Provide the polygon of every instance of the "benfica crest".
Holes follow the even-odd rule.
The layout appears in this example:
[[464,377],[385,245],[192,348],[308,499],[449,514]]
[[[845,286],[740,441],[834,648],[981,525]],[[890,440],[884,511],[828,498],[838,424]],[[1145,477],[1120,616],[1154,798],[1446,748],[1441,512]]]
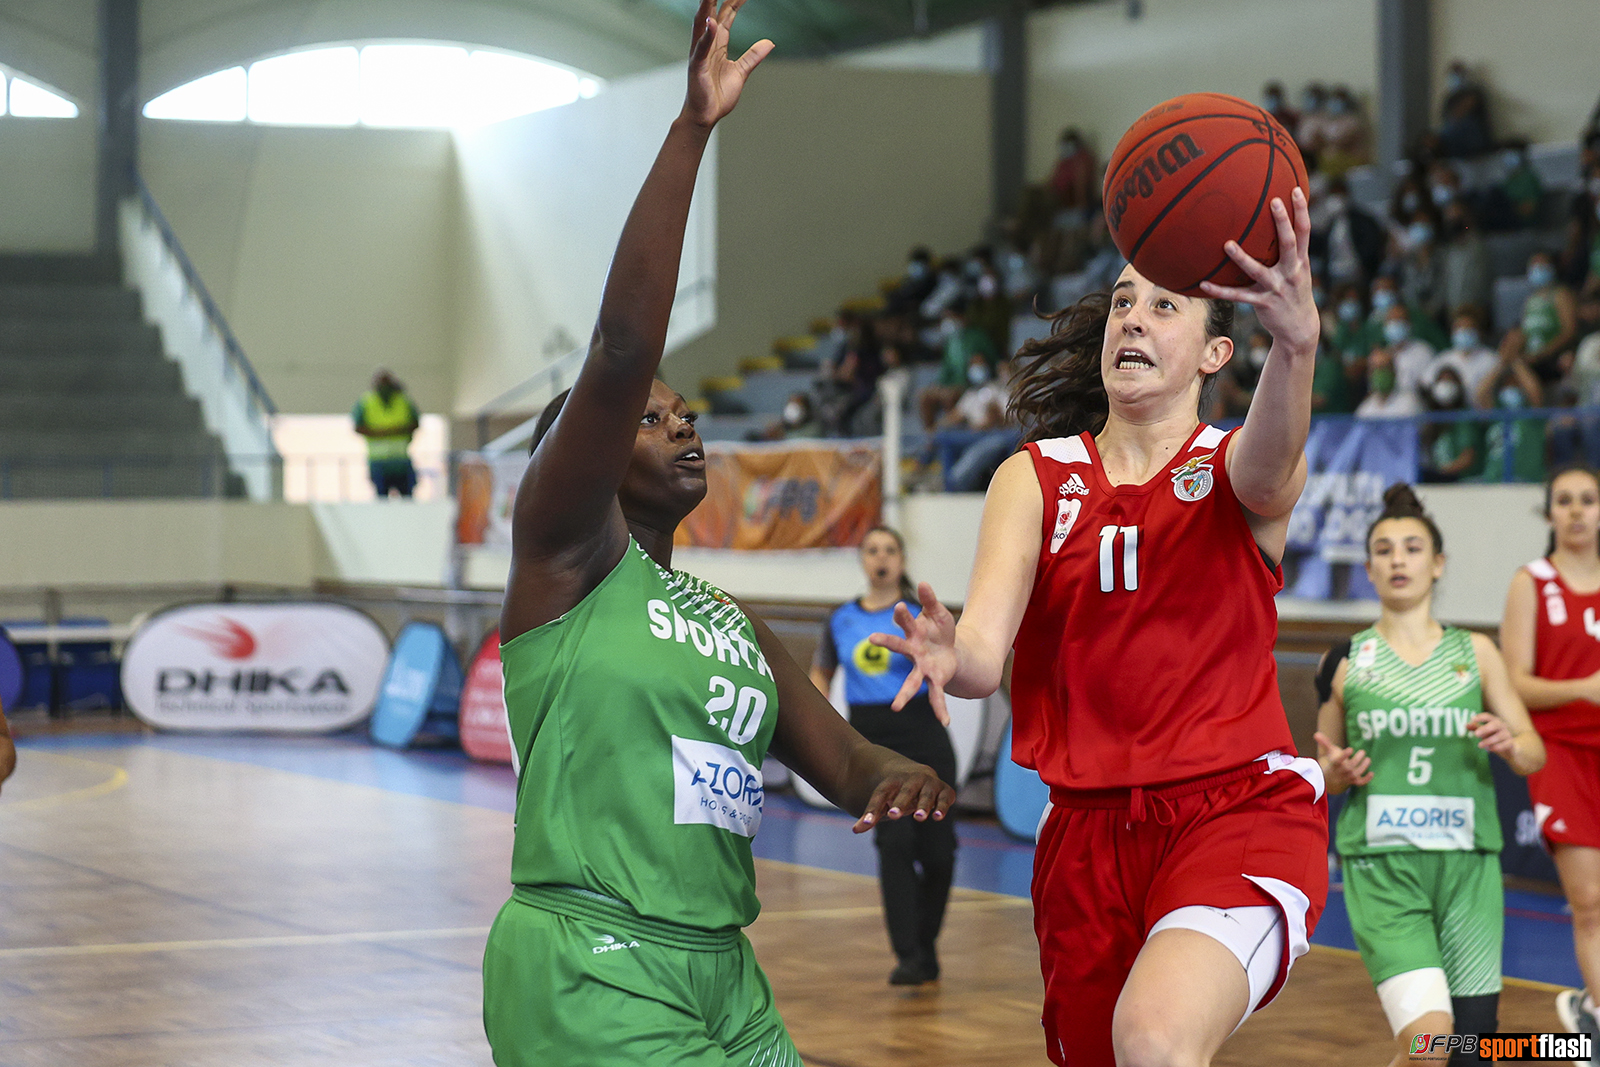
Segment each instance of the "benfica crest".
[[1200,500],[1209,494],[1214,484],[1211,462],[1216,455],[1214,451],[1205,455],[1196,457],[1171,470],[1175,495],[1181,500],[1192,502]]

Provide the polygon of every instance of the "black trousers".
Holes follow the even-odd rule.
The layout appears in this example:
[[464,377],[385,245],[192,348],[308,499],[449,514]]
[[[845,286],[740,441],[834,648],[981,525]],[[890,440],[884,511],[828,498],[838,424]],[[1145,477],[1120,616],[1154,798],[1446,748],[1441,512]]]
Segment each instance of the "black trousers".
[[[874,841],[878,851],[880,887],[888,935],[894,952],[901,962],[933,964],[936,960],[935,947],[944,916],[953,879],[957,840],[952,817],[918,822],[908,814],[897,820],[884,820],[874,831]],[[867,739],[933,768],[942,780],[953,785],[956,777],[956,760],[947,730],[938,721],[926,695],[918,695],[901,712],[893,712],[888,704],[851,705],[850,722]]]

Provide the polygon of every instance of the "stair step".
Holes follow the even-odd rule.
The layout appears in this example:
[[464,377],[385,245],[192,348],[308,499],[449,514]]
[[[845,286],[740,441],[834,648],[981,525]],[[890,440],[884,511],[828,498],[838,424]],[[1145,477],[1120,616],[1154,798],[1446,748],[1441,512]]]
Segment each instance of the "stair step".
[[59,352],[77,350],[102,351],[128,351],[161,350],[160,329],[141,320],[50,319],[0,318],[0,352]]
[[126,321],[142,321],[142,311],[139,293],[119,285],[0,285],[0,319],[70,319],[79,320],[119,318]]

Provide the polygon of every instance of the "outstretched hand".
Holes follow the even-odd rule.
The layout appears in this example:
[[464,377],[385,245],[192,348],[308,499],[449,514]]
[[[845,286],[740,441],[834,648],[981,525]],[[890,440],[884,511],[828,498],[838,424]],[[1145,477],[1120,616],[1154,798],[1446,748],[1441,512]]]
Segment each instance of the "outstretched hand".
[[864,812],[852,828],[855,833],[863,833],[886,821],[893,821],[908,816],[919,822],[944,819],[955,799],[955,790],[943,782],[931,768],[900,757],[896,766],[880,780]]
[[875,644],[905,656],[913,661],[913,668],[891,705],[898,712],[920,689],[924,680],[928,681],[930,702],[939,721],[947,726],[950,721],[945,700],[944,687],[955,674],[958,663],[955,646],[955,621],[953,615],[938,600],[929,584],[924,582],[917,587],[922,611],[915,617],[903,601],[895,607],[894,619],[904,632],[904,637],[881,633],[870,634],[870,640]]
[[731,59],[728,50],[731,27],[745,0],[723,0],[719,10],[715,0],[701,0],[695,19],[688,88],[683,114],[687,120],[709,129],[734,109],[748,76],[774,48],[773,42],[765,39],[756,42],[737,60]]
[[1272,198],[1270,209],[1277,228],[1279,255],[1277,263],[1269,268],[1244,251],[1238,243],[1231,240],[1225,243],[1224,251],[1255,284],[1248,288],[1223,286],[1207,281],[1201,283],[1201,289],[1208,297],[1253,305],[1260,325],[1279,343],[1301,352],[1314,351],[1320,331],[1320,319],[1312,294],[1312,277],[1309,253],[1311,227],[1306,193],[1297,186],[1291,195],[1293,215],[1280,198]]

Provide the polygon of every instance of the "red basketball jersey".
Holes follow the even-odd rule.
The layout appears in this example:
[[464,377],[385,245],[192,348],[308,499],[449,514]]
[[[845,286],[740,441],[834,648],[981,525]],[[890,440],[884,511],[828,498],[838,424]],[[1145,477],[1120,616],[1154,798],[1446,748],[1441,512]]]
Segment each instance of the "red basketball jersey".
[[[1585,677],[1600,670],[1600,592],[1587,595],[1575,594],[1546,557],[1528,563],[1525,568],[1533,578],[1540,605],[1536,612],[1534,675],[1551,680],[1567,680]],[[1582,699],[1547,709],[1529,709],[1535,726],[1541,736],[1579,745],[1600,747],[1600,705]]]
[[1230,483],[1224,459],[1231,434],[1202,424],[1163,471],[1145,484],[1110,485],[1091,434],[1027,444],[1045,500],[1043,542],[1032,594],[1015,643],[1013,759],[1038,770],[1046,783],[1065,789],[1145,786],[1208,775],[1248,763],[1271,750],[1295,751],[1277,686],[1273,647],[1278,627],[1274,595],[1282,586],[1282,571],[1269,565],[1259,550]]

